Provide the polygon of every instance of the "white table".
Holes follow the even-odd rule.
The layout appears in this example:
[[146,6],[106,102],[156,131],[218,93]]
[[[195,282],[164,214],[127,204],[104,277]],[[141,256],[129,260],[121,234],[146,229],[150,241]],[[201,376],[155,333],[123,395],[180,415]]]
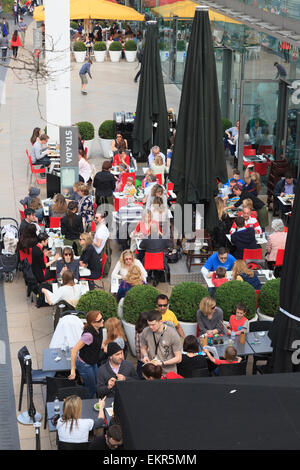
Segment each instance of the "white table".
[[294,201],[294,196],[293,198],[289,198],[287,201],[284,197],[278,196],[277,197],[278,199],[282,204],[287,206],[291,206],[293,201]]
[[[82,280],[78,282],[81,288],[81,295],[85,295],[84,294],[89,291],[89,286],[88,281],[84,281]],[[53,282],[52,285],[52,292],[55,294],[59,287],[59,283],[57,282]]]
[[243,156],[243,159],[244,163],[252,163],[250,162],[256,163],[265,162],[268,160],[262,155],[255,155],[251,156]]
[[[258,234],[255,234],[256,242],[260,245],[262,244],[266,244],[267,242],[267,240],[264,233],[262,235]],[[231,243],[231,234],[226,234],[226,236]]]
[[121,277],[119,276],[115,276],[117,277],[112,277],[111,280],[111,293],[117,293],[119,288]]

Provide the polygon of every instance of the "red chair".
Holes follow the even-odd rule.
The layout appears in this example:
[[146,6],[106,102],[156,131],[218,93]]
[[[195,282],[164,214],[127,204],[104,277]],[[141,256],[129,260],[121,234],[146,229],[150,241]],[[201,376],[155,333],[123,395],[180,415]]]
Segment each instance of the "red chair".
[[245,157],[250,156],[255,156],[256,154],[256,150],[251,148],[249,149],[244,150],[244,155]]
[[91,232],[95,232],[96,228],[96,224],[95,221],[92,221],[91,226]]
[[284,257],[285,250],[283,249],[278,249],[275,263],[274,267],[281,266],[283,265]]
[[269,162],[258,162],[260,163],[255,163],[254,168],[254,170],[255,172],[260,174],[260,176],[264,176],[267,175],[268,171]]
[[46,178],[38,178],[37,174],[38,175],[42,173],[45,174],[46,171],[45,168],[34,168],[31,157],[29,154],[27,149],[26,148],[26,153],[28,158],[31,171],[31,178],[33,174],[35,178],[37,184],[46,184]]
[[272,154],[273,156],[274,152],[273,147],[270,145],[260,145],[258,149],[258,153],[261,154]]
[[170,182],[168,182],[167,185],[167,191],[172,191],[174,188],[174,184]]
[[252,150],[252,145],[244,145],[244,153],[245,151],[246,150]]
[[60,225],[61,217],[50,217],[50,228],[60,228]]
[[145,252],[144,263],[144,268],[148,271],[160,271],[164,272],[165,282],[167,282],[166,273],[164,266],[164,256],[163,252],[155,253]]
[[285,226],[283,230],[283,232],[287,233],[288,231],[288,227]]
[[251,260],[256,259],[261,260],[262,258],[262,249],[260,248],[258,249],[244,249],[243,254],[243,260]]
[[24,218],[25,220],[25,212],[19,209],[19,211],[21,222]]
[[[112,166],[118,166],[120,165],[120,161],[119,154],[115,154],[117,155],[114,155]],[[128,165],[130,165],[130,159],[129,155],[126,155],[125,159],[125,163]]]
[[156,176],[156,180],[158,184],[162,185],[162,174],[157,174]]
[[[105,254],[103,254],[101,261],[101,274],[99,278],[95,279],[80,277],[80,280],[92,281],[94,282],[102,280],[101,281],[101,288],[105,289],[104,288],[104,283],[102,279],[103,277],[104,269],[107,259],[107,255]],[[98,285],[97,287],[99,287]]]
[[20,262],[21,262],[25,259],[27,259],[29,264],[31,265],[32,263],[32,248],[30,248],[29,251],[29,253],[27,253],[21,250],[19,250],[19,254]]

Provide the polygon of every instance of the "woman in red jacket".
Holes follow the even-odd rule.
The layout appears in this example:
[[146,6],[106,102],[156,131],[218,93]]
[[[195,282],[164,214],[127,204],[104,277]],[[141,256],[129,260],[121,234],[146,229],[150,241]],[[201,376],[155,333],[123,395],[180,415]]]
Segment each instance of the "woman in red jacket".
[[10,41],[12,48],[13,54],[13,58],[17,59],[18,49],[20,47],[22,47],[22,44],[18,34],[18,32],[19,31],[15,30],[10,40]]

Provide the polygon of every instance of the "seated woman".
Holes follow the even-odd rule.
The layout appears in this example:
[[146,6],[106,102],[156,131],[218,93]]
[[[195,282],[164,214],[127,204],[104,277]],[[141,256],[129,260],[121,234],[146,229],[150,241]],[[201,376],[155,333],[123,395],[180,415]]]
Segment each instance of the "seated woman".
[[230,242],[226,236],[229,232],[232,224],[232,220],[229,216],[226,211],[226,205],[223,199],[217,196],[215,199],[216,207],[217,208],[218,220],[217,224],[214,228],[212,233],[212,237],[213,247],[216,250],[221,247],[230,247]]
[[279,249],[285,249],[287,237],[287,232],[284,232],[284,225],[281,219],[273,219],[272,222],[271,227],[274,232],[269,235],[266,250],[266,258],[268,265],[269,269],[273,269],[276,260],[277,254]]
[[80,397],[73,395],[66,397],[63,403],[63,410],[62,417],[58,418],[56,429],[57,427],[58,438],[59,442],[74,443],[88,443],[89,436],[89,432],[93,429],[105,426],[104,412],[105,402],[105,398],[99,401],[99,411],[97,419],[81,419],[82,401]]
[[68,202],[67,215],[60,220],[61,229],[61,233],[65,236],[64,244],[74,247],[75,253],[76,255],[81,254],[81,248],[79,242],[80,234],[84,232],[82,217],[79,215],[77,215],[78,207],[77,202],[73,201]]
[[260,177],[259,173],[253,172],[249,173],[252,168],[253,170],[254,164],[250,165],[248,165],[245,171],[244,176],[245,184],[244,189],[255,196],[259,194],[261,187],[260,181]]
[[19,251],[20,261],[22,262],[26,257],[30,265],[32,262],[32,249],[38,242],[38,237],[36,231],[36,225],[32,224],[27,224],[19,237],[17,248]]
[[159,197],[162,198],[163,202],[163,205],[167,207],[167,197],[163,186],[156,184],[151,189],[151,193],[147,198],[146,205],[146,209],[148,209],[149,210],[153,202],[155,197]]
[[57,261],[60,256],[61,255],[57,254],[53,257],[52,261],[48,261],[47,255],[51,256],[51,250],[45,251],[44,250],[48,245],[48,236],[46,233],[38,234],[38,242],[32,249],[32,271],[38,283],[43,283],[50,279],[54,277],[54,274],[48,269],[51,265]]
[[207,368],[207,360],[203,355],[199,355],[200,347],[196,337],[192,335],[189,335],[185,337],[183,345],[183,350],[182,359],[181,363],[177,363],[177,370],[179,374],[185,378],[193,378],[193,370],[198,369],[202,369]]
[[128,149],[128,144],[127,140],[123,138],[122,134],[119,131],[116,135],[115,139],[112,141],[111,150],[114,152],[118,152],[120,148],[123,149]]
[[162,372],[163,372],[162,368],[158,361],[153,360],[152,362],[146,363],[143,365],[142,370],[142,374],[144,379],[148,381],[149,380],[155,380],[176,379],[182,379],[184,378],[180,375],[174,372],[173,371],[169,372],[163,376]]
[[142,274],[143,281],[146,282],[147,278],[147,272],[144,268],[142,264],[139,260],[135,259],[134,255],[130,250],[126,250],[121,253],[120,259],[116,264],[116,265],[111,275],[111,278],[115,278],[117,277],[123,279],[125,279],[131,266],[135,265],[139,268]]
[[149,178],[152,173],[150,169],[147,169],[145,173],[145,176],[141,183],[141,191],[144,191],[147,186],[148,188],[148,186],[150,182]]
[[[159,234],[162,235],[159,225],[157,221],[152,220],[152,214],[150,210],[144,210],[142,214],[142,219],[141,221],[137,223],[135,230],[130,234],[131,240],[131,244],[130,249],[133,253],[135,251],[137,247],[135,238],[139,238],[140,239],[149,236],[151,232],[151,225],[153,224],[157,225],[157,226],[159,230]],[[138,258],[142,263],[143,260],[144,254],[139,251]]]
[[49,208],[49,213],[50,217],[63,217],[66,215],[67,209],[67,204],[65,198],[62,194],[56,194],[53,199],[53,203]]
[[79,174],[79,181],[86,184],[90,184],[92,181],[91,176],[92,172],[92,168],[89,162],[88,161],[84,151],[83,150],[79,150],[78,155],[79,164],[78,162]]
[[210,335],[219,334],[223,333],[223,310],[216,306],[216,301],[212,297],[206,296],[201,300],[197,314],[197,321],[199,329],[199,335]]
[[168,208],[164,203],[163,198],[159,197],[155,197],[150,207],[152,221],[157,223],[159,226],[159,230],[166,236],[170,237],[170,226],[168,214]]
[[58,288],[56,292],[54,293],[45,288],[42,288],[42,292],[45,296],[46,302],[50,305],[54,305],[61,301],[66,301],[75,308],[77,304],[81,295],[81,287],[79,284],[75,284],[74,279],[75,279],[73,271],[67,270],[62,273],[62,286]]
[[121,281],[118,291],[117,296],[117,300],[120,301],[126,294],[131,288],[137,285],[142,285],[146,283],[143,279],[142,273],[139,267],[132,265],[129,269],[127,274],[124,280]]
[[92,199],[90,195],[89,194],[89,189],[87,185],[81,184],[78,189],[78,193],[81,198],[78,205],[78,214],[82,217],[85,230],[90,229],[91,222],[93,221],[94,217],[94,208]]
[[262,286],[260,281],[255,271],[248,268],[246,263],[242,260],[237,260],[234,264],[233,268],[232,269],[232,280],[236,280],[248,282],[255,290],[260,290]]
[[68,199],[76,202],[77,203],[79,202],[81,198],[78,193],[78,190],[81,183],[79,182],[75,182],[73,185],[73,189],[69,194]]
[[162,157],[160,155],[156,155],[154,161],[150,165],[151,172],[156,176],[157,175],[161,175],[162,180],[162,184],[164,184],[164,174],[167,168],[163,161]]
[[34,210],[35,212],[35,216],[37,217],[38,221],[38,223],[42,223],[43,219],[43,207],[41,201],[39,197],[33,197],[30,202],[28,206],[29,208]]
[[62,255],[62,259],[58,259],[56,263],[56,277],[58,278],[62,277],[63,273],[68,270],[73,272],[74,274],[75,279],[79,280],[79,259],[75,260],[74,257],[74,253],[71,247],[67,246],[63,249]]
[[92,273],[88,276],[83,276],[84,278],[89,279],[98,279],[101,274],[101,266],[100,259],[93,245],[93,239],[90,234],[85,232],[80,235],[80,244],[82,249],[82,253],[80,259],[80,266],[89,269]]

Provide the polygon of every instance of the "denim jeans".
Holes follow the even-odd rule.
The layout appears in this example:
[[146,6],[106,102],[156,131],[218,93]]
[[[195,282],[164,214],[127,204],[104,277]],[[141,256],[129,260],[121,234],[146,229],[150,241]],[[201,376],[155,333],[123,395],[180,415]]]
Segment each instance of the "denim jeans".
[[97,364],[90,365],[90,364],[85,363],[77,359],[76,362],[76,368],[78,371],[81,377],[84,382],[85,387],[88,389],[89,394],[89,398],[94,398],[96,391],[97,376],[98,370]]

